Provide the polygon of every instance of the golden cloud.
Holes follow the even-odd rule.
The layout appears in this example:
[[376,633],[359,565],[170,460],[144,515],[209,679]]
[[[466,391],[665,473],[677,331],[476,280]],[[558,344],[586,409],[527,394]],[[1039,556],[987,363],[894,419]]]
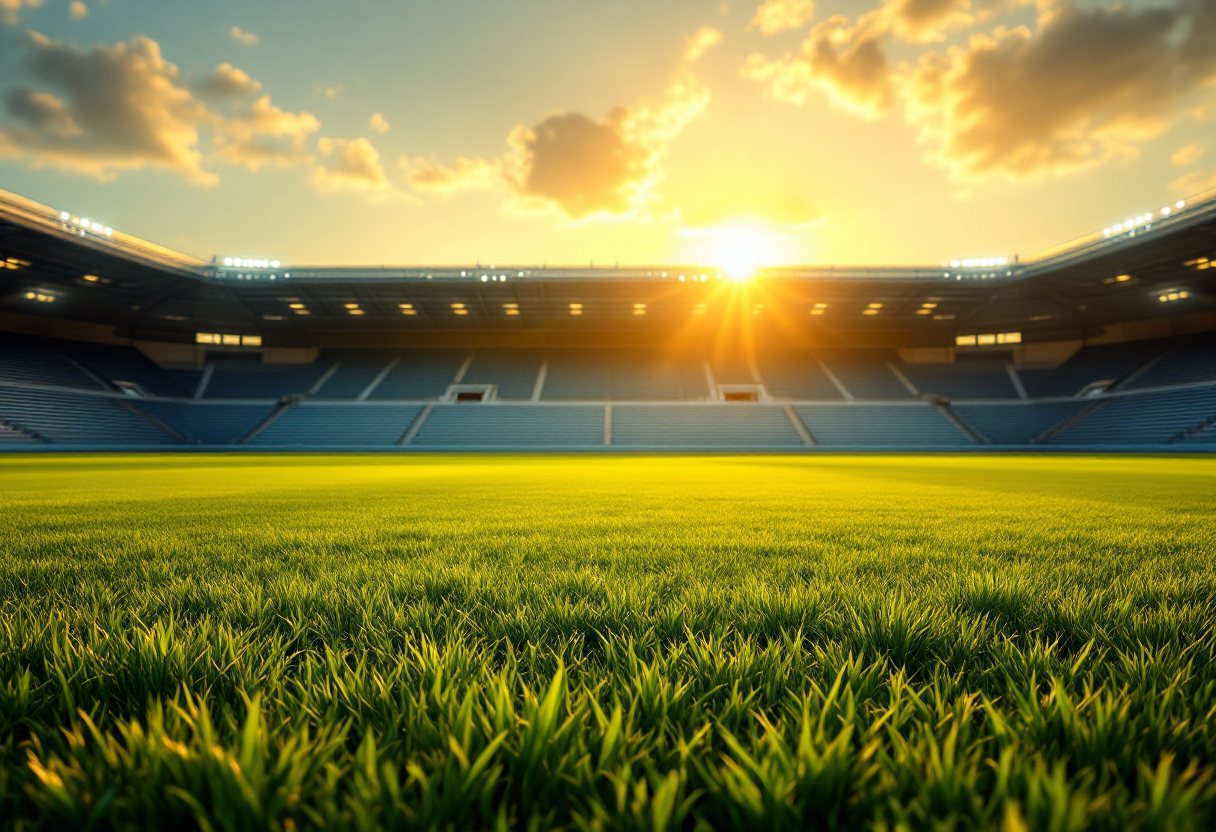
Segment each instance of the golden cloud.
[[997,28],[991,35],[974,35],[967,46],[922,56],[908,79],[909,118],[934,149],[931,158],[963,178],[1017,178],[1092,166],[1117,156],[1135,155],[1139,143],[1166,132],[1179,106],[1202,86],[1216,79],[1216,0],[1205,0],[1178,10],[1162,9],[1133,10],[1123,7],[1085,9],[1062,7],[1042,13],[1038,30]]
[[[222,64],[210,75],[193,83],[184,82],[176,66],[164,59],[156,42],[139,36],[124,44],[83,49],[30,34],[27,66],[33,77],[48,89],[18,87],[7,92],[3,106],[16,125],[0,131],[0,156],[22,159],[35,167],[52,166],[107,180],[122,171],[155,168],[177,172],[194,184],[213,185],[219,178],[203,167],[202,137],[209,133],[216,160],[256,170],[264,166],[304,165],[313,162],[305,141],[321,127],[317,119],[307,112],[293,113],[274,106],[267,94],[249,102],[249,98],[262,90],[261,84],[231,64]],[[209,106],[195,94],[225,106],[222,111]]]
[[574,222],[644,216],[648,205],[656,200],[655,188],[662,179],[662,159],[670,142],[707,108],[710,96],[687,66],[723,39],[719,31],[704,26],[686,42],[678,69],[667,88],[665,98],[656,105],[613,108],[602,120],[574,112],[555,112],[533,126],[518,125],[507,136],[508,153],[494,159],[459,158],[449,166],[435,159],[402,157],[404,176],[414,190],[445,195],[476,189],[504,188],[512,195],[507,208],[516,213],[555,212]]
[[724,35],[720,30],[707,26],[703,26],[692,36],[686,41],[683,54],[683,60],[687,63],[692,63],[697,61],[709,50],[723,41]]
[[25,159],[35,166],[53,166],[107,179],[116,171],[155,167],[175,171],[197,184],[213,184],[217,177],[203,170],[198,146],[200,128],[211,116],[182,83],[177,67],[163,59],[157,42],[138,36],[127,43],[83,49],[52,41],[34,32],[28,38],[31,52],[27,65],[33,76],[58,94],[17,86],[5,96],[5,109],[20,125],[0,131],[0,156]]
[[835,16],[813,27],[798,54],[774,60],[755,54],[749,57],[740,72],[743,76],[766,84],[770,95],[801,106],[815,89],[824,92],[836,106],[864,117],[876,117],[889,111],[897,100],[893,69],[887,58],[883,42],[886,32],[879,15],[871,14],[852,24],[844,16]]
[[232,39],[246,46],[253,46],[258,44],[259,40],[258,35],[243,30],[237,26],[233,26],[230,30],[230,35]]
[[501,161],[459,157],[449,166],[433,158],[427,159],[402,157],[401,164],[406,180],[415,191],[449,195],[462,191],[488,189],[503,184]]
[[1203,158],[1204,154],[1204,148],[1198,144],[1192,143],[1179,149],[1170,156],[1170,161],[1175,165],[1182,167],[1187,167],[1195,164]]
[[365,137],[347,140],[322,137],[318,142],[318,149],[326,160],[313,171],[312,181],[315,187],[324,192],[348,191],[381,192],[388,190],[389,183],[381,162],[380,154]]
[[757,9],[751,23],[750,28],[758,29],[763,36],[770,36],[782,32],[800,28],[814,18],[815,8],[814,0],[764,0]]
[[73,0],[69,5],[69,14],[72,20],[82,20],[88,17],[89,11],[87,5],[79,0]]
[[377,112],[373,114],[369,121],[369,128],[381,134],[388,133],[391,129],[391,125],[382,113]]

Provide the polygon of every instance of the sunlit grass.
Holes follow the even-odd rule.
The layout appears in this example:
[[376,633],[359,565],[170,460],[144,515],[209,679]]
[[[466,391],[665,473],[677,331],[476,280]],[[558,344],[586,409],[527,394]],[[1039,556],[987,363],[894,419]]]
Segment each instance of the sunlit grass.
[[1202,829],[1216,825],[1216,460],[1118,457],[848,457],[184,456],[0,457],[0,826],[19,828],[348,828],[787,829],[791,828]]

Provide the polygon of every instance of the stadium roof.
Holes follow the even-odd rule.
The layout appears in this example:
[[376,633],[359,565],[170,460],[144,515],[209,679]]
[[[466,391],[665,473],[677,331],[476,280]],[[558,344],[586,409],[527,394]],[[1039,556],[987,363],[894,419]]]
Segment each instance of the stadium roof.
[[841,340],[884,334],[911,343],[946,344],[962,333],[1018,331],[1028,340],[1049,340],[1089,333],[1113,323],[1216,309],[1216,216],[1216,194],[1114,227],[1020,263],[991,259],[934,266],[864,267],[805,266],[761,269],[748,281],[737,281],[711,267],[681,266],[575,268],[499,266],[365,268],[292,265],[268,261],[202,261],[0,190],[0,312],[112,325],[124,336],[175,341],[193,340],[197,332],[260,334],[268,346],[409,339],[410,334],[492,332],[660,334],[699,328],[709,333],[739,320],[757,335],[789,333]]

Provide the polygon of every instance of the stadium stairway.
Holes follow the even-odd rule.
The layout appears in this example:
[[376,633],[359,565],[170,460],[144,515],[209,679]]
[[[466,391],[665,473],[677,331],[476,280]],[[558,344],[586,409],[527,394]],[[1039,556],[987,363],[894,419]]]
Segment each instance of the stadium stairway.
[[121,445],[142,446],[179,444],[179,439],[162,429],[127,402],[109,395],[44,387],[0,385],[0,420],[45,442],[56,444]]

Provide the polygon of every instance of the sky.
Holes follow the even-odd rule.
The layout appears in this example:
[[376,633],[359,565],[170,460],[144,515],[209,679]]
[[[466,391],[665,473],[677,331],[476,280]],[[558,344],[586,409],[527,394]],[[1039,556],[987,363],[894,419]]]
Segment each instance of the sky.
[[620,0],[598,3],[555,0],[257,0],[0,0],[0,187],[196,256],[267,258],[291,263],[372,265],[933,264],[966,257],[1023,256],[1216,187],[1216,0],[1174,0],[1113,4],[1044,0]]

